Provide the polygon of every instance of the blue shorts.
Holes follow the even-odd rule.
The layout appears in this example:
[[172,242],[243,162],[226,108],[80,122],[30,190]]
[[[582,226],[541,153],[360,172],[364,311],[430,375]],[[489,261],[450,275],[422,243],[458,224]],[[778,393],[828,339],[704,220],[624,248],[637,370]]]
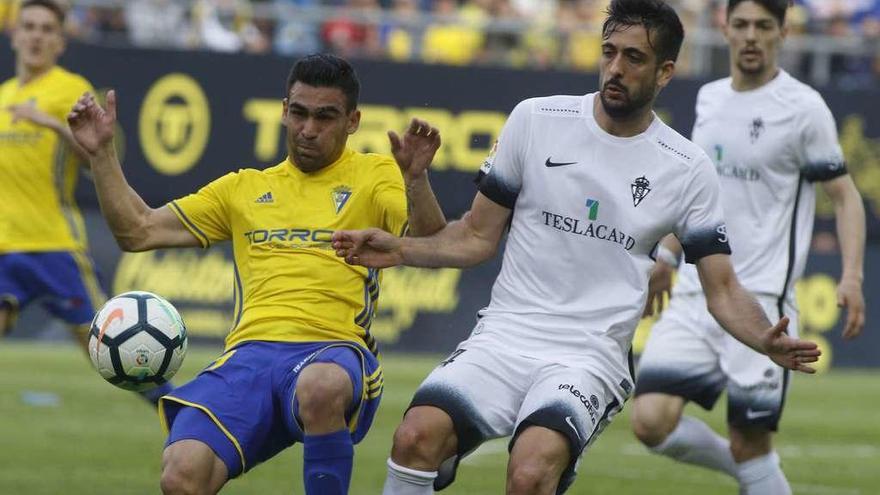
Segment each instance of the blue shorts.
[[0,254],[0,302],[7,304],[12,309],[13,315],[33,301],[40,301],[51,314],[71,324],[88,324],[92,319],[97,307],[103,304],[106,297],[99,284],[93,264],[87,255],[73,251],[60,251],[56,252],[28,252]]
[[223,354],[191,381],[160,399],[160,420],[168,433],[166,446],[181,440],[194,439],[207,444],[226,465],[230,479],[247,471],[304,438],[294,399],[294,392],[299,373],[307,364],[320,362],[337,364],[346,370],[353,384],[354,400],[346,416],[353,442],[358,443],[367,433],[379,404],[383,387],[382,370],[376,357],[361,346],[348,342],[293,343],[281,342],[248,341]]

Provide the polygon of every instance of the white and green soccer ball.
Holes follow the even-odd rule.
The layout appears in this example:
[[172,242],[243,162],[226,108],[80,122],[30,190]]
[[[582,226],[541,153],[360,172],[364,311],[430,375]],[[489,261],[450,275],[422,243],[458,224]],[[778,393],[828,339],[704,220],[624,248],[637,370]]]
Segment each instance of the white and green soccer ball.
[[181,366],[187,350],[187,334],[184,322],[173,305],[158,295],[149,292],[133,291],[120,294],[112,298],[98,311],[91,324],[88,346],[89,355],[95,368],[108,382],[126,390],[143,391],[159,386],[171,379]]

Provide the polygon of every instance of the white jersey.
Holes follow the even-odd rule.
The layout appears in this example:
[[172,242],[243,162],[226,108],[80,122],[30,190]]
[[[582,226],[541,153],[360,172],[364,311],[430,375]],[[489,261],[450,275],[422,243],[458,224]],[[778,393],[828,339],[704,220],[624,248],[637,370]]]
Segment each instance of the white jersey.
[[683,240],[688,262],[713,253],[729,253],[720,205],[718,179],[711,163],[702,150],[667,126],[656,115],[647,131],[630,138],[615,137],[603,131],[593,117],[594,94],[583,96],[556,96],[525,100],[512,111],[493,153],[483,166],[478,181],[480,192],[496,203],[514,209],[501,270],[494,284],[490,305],[479,313],[482,318],[471,338],[491,340],[520,354],[575,367],[598,364],[617,374],[628,373],[627,359],[632,337],[645,304],[649,274],[654,263],[652,256],[659,239],[672,232]]
[[[811,182],[829,180],[847,173],[832,114],[818,92],[781,71],[772,81],[755,90],[739,92],[733,90],[730,77],[704,85],[698,94],[693,139],[714,161],[722,187],[722,201],[729,232],[733,263],[740,282],[751,292],[784,299],[790,297],[793,284],[803,275],[812,233],[815,207],[815,190]],[[675,293],[692,293],[702,290],[694,267],[682,267]]]

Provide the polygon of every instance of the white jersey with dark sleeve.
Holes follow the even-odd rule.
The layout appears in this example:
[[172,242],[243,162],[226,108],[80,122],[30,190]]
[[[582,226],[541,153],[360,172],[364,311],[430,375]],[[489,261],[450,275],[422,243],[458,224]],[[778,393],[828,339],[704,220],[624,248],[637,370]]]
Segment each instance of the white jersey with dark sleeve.
[[[713,159],[721,184],[722,202],[729,233],[734,267],[743,286],[752,292],[784,299],[790,297],[793,285],[803,274],[811,238],[815,207],[815,182],[829,180],[847,174],[833,116],[822,98],[815,90],[781,71],[775,79],[754,91],[734,92],[730,77],[703,86],[698,95],[693,140]],[[701,291],[698,275],[692,267],[683,267],[680,274],[675,293],[692,293]]]
[[480,312],[481,322],[472,338],[491,339],[514,352],[576,367],[599,364],[622,377],[628,376],[627,355],[645,302],[654,249],[660,239],[670,232],[682,238],[689,263],[714,253],[729,253],[719,199],[718,180],[710,161],[700,149],[656,118],[644,133],[628,138],[615,137],[602,130],[593,117],[594,94],[583,96],[555,96],[525,100],[514,109],[478,179],[479,191],[493,201],[514,210],[500,274],[495,282],[489,306]]

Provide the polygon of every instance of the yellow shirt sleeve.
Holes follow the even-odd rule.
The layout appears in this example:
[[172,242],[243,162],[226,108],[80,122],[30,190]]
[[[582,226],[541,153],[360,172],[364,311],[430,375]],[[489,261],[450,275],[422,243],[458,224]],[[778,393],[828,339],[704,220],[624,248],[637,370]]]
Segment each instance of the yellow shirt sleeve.
[[379,176],[374,189],[373,200],[375,218],[380,219],[383,230],[399,235],[403,235],[407,227],[408,214],[404,182],[399,168],[393,160],[387,159],[379,163],[376,168],[376,172]]
[[188,230],[199,240],[203,247],[207,247],[216,242],[231,239],[231,197],[239,178],[239,174],[234,172],[219,178],[203,187],[197,192],[171,202],[168,205]]

